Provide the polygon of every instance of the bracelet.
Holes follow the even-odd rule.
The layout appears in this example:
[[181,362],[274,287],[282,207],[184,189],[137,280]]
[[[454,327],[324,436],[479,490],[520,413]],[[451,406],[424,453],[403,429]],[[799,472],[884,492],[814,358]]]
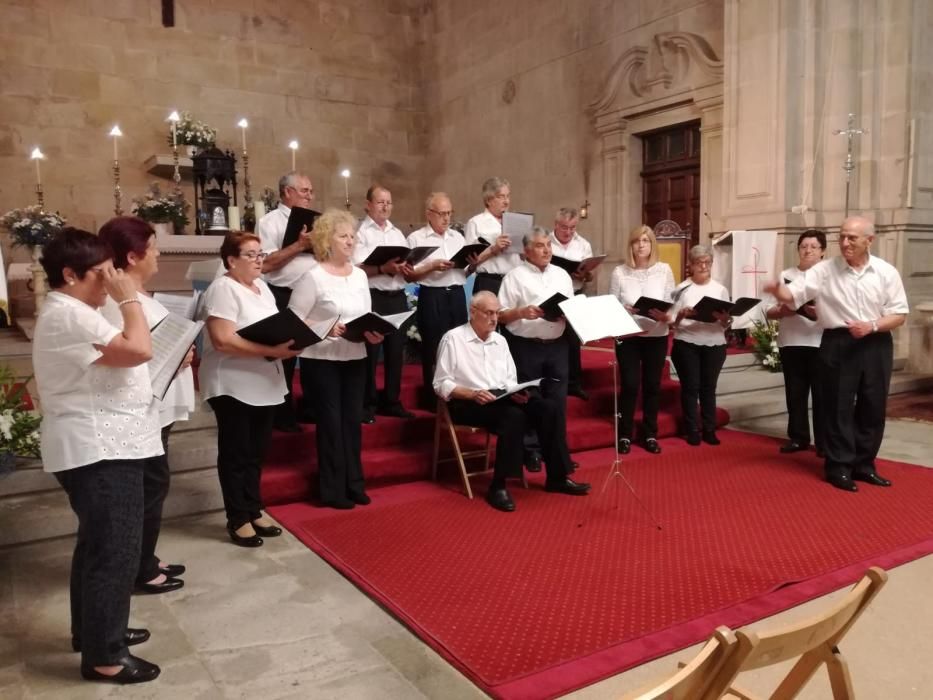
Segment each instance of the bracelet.
[[138,298],[130,298],[117,302],[118,307],[121,307],[127,304],[134,303],[141,303]]

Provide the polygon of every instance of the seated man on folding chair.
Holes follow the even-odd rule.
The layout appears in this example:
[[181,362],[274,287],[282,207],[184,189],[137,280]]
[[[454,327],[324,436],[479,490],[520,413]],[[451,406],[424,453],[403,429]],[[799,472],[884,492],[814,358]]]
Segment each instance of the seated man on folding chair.
[[577,483],[568,478],[571,462],[566,440],[566,425],[563,412],[554,399],[543,398],[535,387],[498,398],[507,388],[517,384],[516,368],[505,339],[496,330],[500,305],[497,297],[489,291],[480,291],[471,298],[469,322],[445,333],[439,346],[433,385],[435,391],[447,404],[453,422],[485,428],[497,436],[494,472],[486,499],[492,507],[505,512],[515,511],[515,506],[505,486],[505,478],[521,476],[524,432],[527,425],[533,426],[539,434],[547,473],[545,491],[574,495],[585,495],[590,489],[589,484]]

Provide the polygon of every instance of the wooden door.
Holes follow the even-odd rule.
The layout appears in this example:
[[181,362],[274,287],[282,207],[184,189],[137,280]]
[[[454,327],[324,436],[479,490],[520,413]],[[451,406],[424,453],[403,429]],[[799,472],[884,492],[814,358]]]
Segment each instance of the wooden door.
[[699,235],[700,165],[700,142],[699,121],[640,135],[643,142],[643,222],[653,227],[663,220],[674,220],[690,237],[690,245],[697,244]]

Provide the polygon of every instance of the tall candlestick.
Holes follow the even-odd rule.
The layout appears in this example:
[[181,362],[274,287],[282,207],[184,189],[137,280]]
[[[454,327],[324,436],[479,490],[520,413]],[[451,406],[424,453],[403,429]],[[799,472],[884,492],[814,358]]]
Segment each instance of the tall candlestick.
[[40,161],[45,157],[38,146],[33,149],[31,153],[31,159],[35,160],[36,168],[36,188],[37,202],[40,208],[44,207],[44,199],[41,181]]
[[115,215],[119,216],[123,214],[122,205],[122,192],[120,186],[120,170],[118,152],[118,138],[123,135],[118,125],[114,125],[109,134],[113,139],[113,167],[114,189],[114,197],[115,205],[114,209]]
[[177,136],[177,124],[180,120],[180,115],[174,109],[167,119],[171,124],[173,148],[173,162],[174,170],[173,174],[174,190],[174,194],[177,198],[181,198],[182,194],[180,185],[181,179],[179,163]]
[[340,174],[344,178],[345,184],[345,204],[348,211],[349,211],[351,207],[350,203],[349,192],[349,179],[351,174],[349,169],[343,169]]
[[114,125],[109,134],[113,139],[113,161],[119,161],[118,150],[118,137],[123,135],[118,125]]
[[296,152],[299,146],[298,141],[293,139],[288,145],[292,152],[291,159],[291,168],[293,172],[296,168]]
[[241,128],[242,132],[242,150],[244,154],[247,152],[246,131],[248,126],[248,122],[244,117],[236,124]]

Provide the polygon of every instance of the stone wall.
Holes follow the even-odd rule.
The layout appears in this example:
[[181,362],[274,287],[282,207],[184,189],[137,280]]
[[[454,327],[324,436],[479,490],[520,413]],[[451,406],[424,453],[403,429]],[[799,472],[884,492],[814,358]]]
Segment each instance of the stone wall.
[[46,207],[59,210],[74,224],[93,229],[109,217],[113,209],[111,125],[118,123],[125,135],[119,142],[124,208],[156,178],[144,170],[143,162],[153,154],[168,154],[166,116],[174,109],[190,111],[219,130],[218,146],[239,150],[240,133],[235,124],[242,117],[249,119],[248,144],[253,192],[275,184],[290,165],[289,139],[300,141],[297,164],[312,176],[319,206],[342,206],[345,196],[341,168],[351,169],[350,192],[356,214],[362,214],[362,196],[373,179],[387,183],[395,191],[399,223],[419,221],[422,213],[410,203],[420,199],[426,124],[422,108],[418,2],[411,0],[362,0],[325,2],[318,0],[185,0],[176,2],[176,27],[162,28],[160,3],[153,0],[1,0],[0,33],[0,211],[35,202],[35,169],[27,157],[37,143],[48,157],[42,164]]

